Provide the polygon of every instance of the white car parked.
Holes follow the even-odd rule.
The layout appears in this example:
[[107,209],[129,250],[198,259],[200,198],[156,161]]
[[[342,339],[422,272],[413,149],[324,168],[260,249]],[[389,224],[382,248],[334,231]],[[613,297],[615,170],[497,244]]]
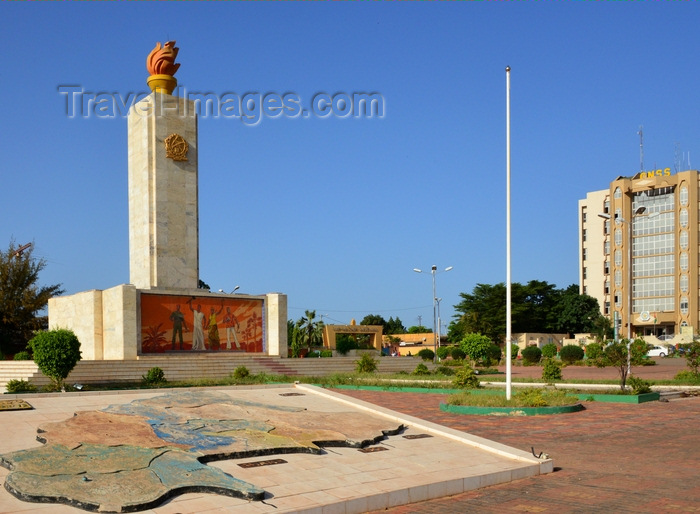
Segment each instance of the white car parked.
[[646,355],[649,357],[665,357],[670,354],[668,348],[660,346],[652,346],[648,351]]

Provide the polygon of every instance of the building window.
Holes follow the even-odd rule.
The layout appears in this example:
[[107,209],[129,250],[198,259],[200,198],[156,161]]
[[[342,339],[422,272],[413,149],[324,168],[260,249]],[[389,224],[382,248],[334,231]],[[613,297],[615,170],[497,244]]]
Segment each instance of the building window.
[[686,252],[682,252],[680,256],[680,268],[683,272],[688,271],[688,255]]
[[610,241],[605,241],[604,245],[604,249],[605,255],[609,255],[610,253]]
[[582,254],[582,260],[585,261],[587,260],[587,250],[588,249],[584,248]]
[[689,306],[688,297],[686,296],[682,296],[680,302],[680,310],[682,315],[687,315],[689,310]]
[[604,294],[607,295],[610,293],[610,282],[608,281],[605,282],[604,290]]
[[610,271],[610,266],[608,261],[604,261],[604,273],[605,275],[609,275]]
[[622,216],[622,212],[621,208],[617,208],[615,211],[614,219],[616,220],[616,224],[619,224],[623,218]]
[[610,302],[605,302],[604,307],[604,314],[607,315],[610,313]]
[[648,277],[664,275],[670,275],[675,273],[675,255],[668,253],[670,254],[654,255],[655,256],[636,257],[632,264],[633,277]]
[[620,308],[622,304],[621,301],[621,295],[620,291],[616,291],[614,296],[615,306],[618,308]]
[[622,273],[619,269],[615,271],[615,286],[617,287],[621,287],[622,285]]
[[615,266],[617,267],[621,267],[622,265],[622,254],[621,250],[617,249],[619,250],[615,250],[614,257]]
[[622,192],[620,187],[617,187],[614,192],[614,196],[613,197],[614,199],[618,199],[622,198]]
[[620,228],[616,228],[614,235],[615,242],[615,246],[619,246],[618,247],[622,245],[622,231]]
[[608,219],[606,219],[604,223],[604,235],[608,235],[610,232],[610,220]]
[[582,212],[582,222],[585,223],[587,222],[587,213],[585,209],[583,209]]
[[679,242],[681,249],[686,250],[688,249],[688,232],[684,230],[682,230],[680,236],[680,240]]
[[585,267],[583,267],[583,271],[582,276],[583,274],[583,279],[586,280],[587,278],[587,268]]
[[609,199],[606,199],[604,203],[604,213],[608,214],[610,210],[610,204]]
[[686,293],[688,292],[689,282],[688,275],[684,274],[682,274],[680,278],[680,288],[681,292]]
[[585,229],[583,229],[582,234],[582,241],[585,242],[586,242],[587,234],[587,230]]
[[688,189],[684,184],[680,189],[679,199],[682,206],[687,206],[688,204]]
[[679,221],[680,226],[684,228],[687,228],[689,223],[688,218],[688,213],[687,209],[683,208],[680,212]]

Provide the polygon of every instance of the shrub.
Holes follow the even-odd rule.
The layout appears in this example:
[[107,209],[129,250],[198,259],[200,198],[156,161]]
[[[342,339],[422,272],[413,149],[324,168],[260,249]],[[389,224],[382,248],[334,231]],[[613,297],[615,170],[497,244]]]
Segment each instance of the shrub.
[[520,391],[513,396],[513,401],[524,407],[538,407],[555,406],[570,405],[578,403],[578,397],[570,396],[564,391],[558,390],[548,390],[533,388],[529,388]]
[[690,370],[695,376],[699,375],[700,361],[700,342],[695,341],[685,347],[686,353],[685,353],[687,365],[690,369]]
[[436,369],[436,373],[446,376],[453,376],[455,373],[454,369],[448,366],[440,366]]
[[338,337],[336,344],[336,351],[341,355],[346,355],[350,350],[354,350],[358,348],[357,342],[353,338],[349,337]]
[[486,357],[482,359],[482,363],[484,367],[490,367],[493,363],[498,364],[500,361],[502,356],[502,352],[499,346],[493,343],[491,343],[489,347],[488,352]]
[[545,345],[541,348],[542,353],[542,357],[547,358],[555,358],[558,352],[557,345],[554,343],[549,343]]
[[356,366],[356,371],[359,373],[372,373],[376,371],[378,365],[377,360],[373,358],[370,354],[366,353],[361,356],[361,358],[355,362]]
[[512,344],[511,342],[511,359],[516,359],[518,355],[519,351],[519,346],[516,344]]
[[440,360],[442,360],[446,358],[450,355],[450,347],[444,346],[442,346],[437,349],[437,355]]
[[648,381],[638,377],[630,375],[627,382],[632,389],[634,394],[643,394],[651,392],[651,383]]
[[683,381],[683,382],[700,383],[700,375],[695,374],[690,370],[683,370],[678,372],[674,378],[674,380]]
[[59,389],[63,386],[63,382],[67,377],[81,358],[80,343],[73,331],[63,329],[38,332],[34,338],[29,341],[28,346],[32,349],[34,360],[43,374],[50,378],[55,388]]
[[463,360],[466,356],[465,352],[459,347],[455,347],[457,346],[451,348],[450,354],[453,359],[459,361]]
[[602,344],[598,343],[591,343],[586,346],[585,353],[586,359],[592,363],[601,358],[603,354],[603,348]]
[[544,395],[544,393],[541,389],[533,388],[529,388],[517,392],[513,397],[514,401],[525,407],[544,407],[549,405]]
[[21,351],[17,353],[14,356],[13,360],[18,361],[22,361],[33,360],[33,359],[30,353],[26,351]]
[[456,372],[453,381],[453,385],[458,388],[465,389],[475,389],[480,387],[480,383],[477,375],[475,371],[469,364],[465,364],[463,367]]
[[524,364],[528,365],[529,364],[535,364],[540,362],[542,355],[541,349],[536,346],[528,346],[521,351]]
[[145,384],[149,386],[158,386],[166,382],[165,374],[161,368],[157,367],[154,367],[149,369],[147,373],[142,378]]
[[333,350],[325,349],[320,351],[320,357],[323,358],[329,358],[333,356],[332,351]]
[[234,371],[231,376],[236,380],[241,380],[246,378],[250,376],[250,373],[246,366],[238,366]]
[[469,333],[471,334],[466,334],[459,344],[462,350],[474,361],[481,361],[489,355],[490,346],[492,343],[489,337],[476,333]]
[[435,353],[431,349],[427,348],[422,348],[417,354],[422,360],[427,361],[433,361],[435,357]]
[[415,369],[412,373],[414,375],[429,375],[430,371],[426,365],[422,363],[420,363]]
[[36,391],[36,387],[28,381],[23,380],[11,379],[6,385],[6,389],[7,393],[13,393],[32,392]]
[[584,355],[584,350],[580,346],[574,345],[564,345],[559,353],[560,358],[564,363],[568,364],[572,364],[583,359]]
[[542,374],[542,379],[548,382],[562,379],[562,372],[560,363],[556,361],[552,358],[546,358],[544,362]]

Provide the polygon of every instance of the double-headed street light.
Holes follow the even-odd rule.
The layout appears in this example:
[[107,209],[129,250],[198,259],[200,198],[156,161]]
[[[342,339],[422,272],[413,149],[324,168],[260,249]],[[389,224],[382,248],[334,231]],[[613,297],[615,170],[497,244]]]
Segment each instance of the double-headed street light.
[[[431,269],[433,292],[433,319],[434,347],[434,362],[437,357],[437,346],[439,339],[439,329],[437,317],[438,301],[436,290],[436,274],[440,272],[446,272],[452,270],[452,265],[442,270],[438,271],[436,265],[432,265]],[[413,271],[419,273],[425,273],[420,269],[414,267]]]
[[[628,376],[631,371],[631,362],[632,322],[632,284],[633,280],[632,265],[632,222],[635,217],[642,215],[646,211],[646,207],[640,205],[632,214],[632,220],[627,220],[621,217],[615,217],[614,220],[617,225],[623,223],[627,225],[627,268],[628,274],[627,297],[627,370]],[[598,217],[608,220],[613,219],[611,215],[607,213],[599,213]],[[654,212],[644,216],[647,217],[655,217],[659,215],[659,212]],[[614,324],[615,334],[617,337],[617,323],[615,319]]]

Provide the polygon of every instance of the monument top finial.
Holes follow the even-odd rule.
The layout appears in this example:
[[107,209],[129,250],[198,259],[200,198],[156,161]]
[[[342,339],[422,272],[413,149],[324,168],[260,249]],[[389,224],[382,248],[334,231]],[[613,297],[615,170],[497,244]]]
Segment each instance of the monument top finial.
[[181,64],[175,62],[179,50],[175,45],[176,41],[167,41],[164,45],[157,41],[155,48],[149,54],[146,61],[146,66],[150,75],[147,82],[153,92],[164,92],[170,95],[178,83],[174,76]]

